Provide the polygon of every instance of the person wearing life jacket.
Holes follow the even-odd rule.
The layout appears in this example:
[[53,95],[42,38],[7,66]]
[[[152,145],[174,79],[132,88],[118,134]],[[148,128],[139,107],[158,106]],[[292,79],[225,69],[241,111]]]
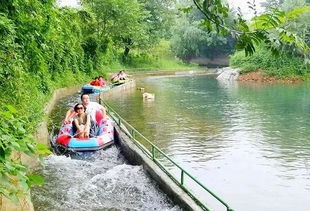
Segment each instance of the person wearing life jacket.
[[95,77],[94,80],[93,79],[90,83],[90,85],[96,86],[100,86],[100,82],[99,77]]

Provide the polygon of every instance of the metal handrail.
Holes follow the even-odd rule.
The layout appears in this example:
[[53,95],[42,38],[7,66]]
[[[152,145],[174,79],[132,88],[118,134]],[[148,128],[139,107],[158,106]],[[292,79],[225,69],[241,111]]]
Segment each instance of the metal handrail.
[[[189,190],[184,186],[184,174],[190,178],[203,189],[220,202],[224,206],[225,206],[227,211],[233,211],[233,209],[226,203],[214,193],[206,187],[199,181],[174,161],[160,149],[144,136],[132,126],[116,112],[105,102],[102,103],[107,107],[107,111],[120,128],[126,135],[130,137],[130,138],[138,148],[156,163],[173,181],[187,193],[190,197],[194,199],[199,206],[205,210],[209,210],[206,205],[202,202]],[[166,158],[180,170],[181,170],[180,181],[171,174],[156,158],[156,151]],[[151,152],[134,137],[138,135],[146,142],[151,145]],[[131,133],[127,130],[130,129]],[[126,128],[122,127],[122,122],[124,127]]]

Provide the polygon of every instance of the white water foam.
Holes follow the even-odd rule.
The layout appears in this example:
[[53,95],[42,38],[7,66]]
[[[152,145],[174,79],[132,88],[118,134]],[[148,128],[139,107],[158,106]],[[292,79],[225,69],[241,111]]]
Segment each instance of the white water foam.
[[33,189],[32,196],[36,210],[170,210],[175,211],[180,209],[171,202],[164,193],[159,190],[154,182],[146,176],[142,166],[136,166],[128,165],[116,147],[112,147],[104,151],[100,151],[94,155],[91,159],[83,160],[73,159],[63,156],[50,155],[45,160],[45,167],[42,172],[46,179],[45,185]]

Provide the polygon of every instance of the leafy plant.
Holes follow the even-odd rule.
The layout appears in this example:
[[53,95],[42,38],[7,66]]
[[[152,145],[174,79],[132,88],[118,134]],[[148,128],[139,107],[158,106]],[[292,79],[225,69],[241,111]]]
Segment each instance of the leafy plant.
[[[294,20],[305,12],[310,10],[310,6],[306,6],[289,11],[283,11],[279,9],[274,9],[261,15],[255,13],[255,17],[250,22],[246,21],[239,12],[234,21],[235,23],[232,27],[225,24],[224,20],[228,15],[229,7],[220,0],[193,0],[195,5],[202,13],[205,17],[204,25],[208,31],[212,31],[214,28],[220,33],[225,34],[230,33],[237,39],[237,50],[245,50],[245,55],[252,55],[255,51],[255,46],[264,43],[275,54],[279,54],[280,48],[276,45],[295,44],[307,57],[309,49],[308,45],[295,33],[285,26],[290,22]],[[255,10],[254,5],[250,4],[249,7]],[[272,34],[273,30],[278,31],[278,34]]]
[[14,201],[18,201],[18,196],[25,193],[31,185],[35,184],[39,184],[43,182],[43,178],[38,175],[32,175],[30,176],[26,174],[28,170],[26,166],[22,164],[19,158],[20,154],[23,153],[32,156],[36,154],[41,155],[50,153],[46,146],[42,145],[36,145],[32,136],[28,132],[24,125],[27,123],[27,119],[21,116],[16,109],[16,108],[10,105],[0,104],[0,166],[0,172],[1,178],[0,191],[1,195],[3,195]]
[[271,52],[267,48],[263,46],[258,46],[260,47],[256,47],[256,52],[252,56],[246,57],[241,51],[237,52],[230,57],[230,66],[237,67],[241,68],[241,72],[248,72],[255,71],[260,69],[263,70],[266,74],[279,77],[287,77],[304,76],[308,75],[310,70],[309,66],[303,62],[303,58],[297,57],[293,57],[286,53],[282,53],[280,60],[273,57]]

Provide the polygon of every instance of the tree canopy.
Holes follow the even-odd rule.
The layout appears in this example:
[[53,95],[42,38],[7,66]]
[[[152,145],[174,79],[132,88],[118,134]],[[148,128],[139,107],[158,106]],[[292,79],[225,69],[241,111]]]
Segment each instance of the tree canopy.
[[[286,11],[279,8],[274,7],[268,10],[264,13],[260,15],[257,14],[255,6],[255,2],[249,2],[249,9],[253,10],[255,15],[249,22],[239,12],[237,15],[232,26],[226,26],[224,19],[229,15],[229,6],[221,0],[193,0],[194,5],[201,11],[204,16],[204,21],[203,26],[209,31],[215,30],[220,33],[225,34],[230,34],[235,38],[237,43],[236,46],[238,50],[244,49],[247,56],[255,53],[255,45],[259,45],[263,42],[274,54],[278,54],[280,50],[280,46],[287,45],[295,45],[303,54],[307,62],[309,54],[309,47],[305,41],[300,36],[287,26],[298,19],[303,14],[310,11],[310,6],[306,6],[306,5]],[[266,4],[267,6],[281,4],[281,1],[271,1]],[[186,12],[193,7],[192,6],[183,10]]]

